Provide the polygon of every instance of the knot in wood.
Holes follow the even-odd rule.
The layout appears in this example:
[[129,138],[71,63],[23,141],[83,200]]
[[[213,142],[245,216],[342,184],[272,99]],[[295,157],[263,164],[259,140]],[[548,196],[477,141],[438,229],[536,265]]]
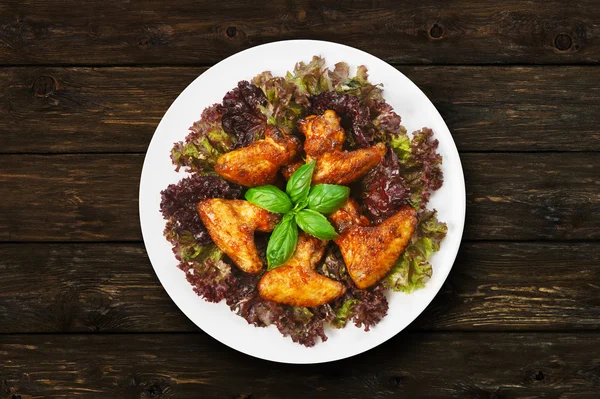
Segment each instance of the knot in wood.
[[226,29],[226,33],[228,37],[233,37],[237,35],[237,28],[233,27],[229,27]]
[[540,381],[544,379],[545,377],[542,371],[537,371],[534,375],[534,377],[536,381]]
[[400,376],[394,376],[389,379],[389,383],[391,387],[395,388],[399,388],[403,383],[403,378]]
[[569,35],[565,34],[560,34],[555,37],[554,44],[556,48],[560,51],[566,51],[570,49],[572,45],[572,39]]
[[158,397],[163,394],[163,388],[158,385],[154,384],[142,390],[147,397],[155,398],[153,397]]
[[56,90],[57,84],[56,80],[50,76],[44,75],[39,77],[34,81],[32,89],[35,95],[42,97],[46,97],[53,93]]
[[439,39],[443,36],[444,32],[444,31],[443,27],[437,24],[435,24],[430,28],[429,32],[429,36],[434,39]]

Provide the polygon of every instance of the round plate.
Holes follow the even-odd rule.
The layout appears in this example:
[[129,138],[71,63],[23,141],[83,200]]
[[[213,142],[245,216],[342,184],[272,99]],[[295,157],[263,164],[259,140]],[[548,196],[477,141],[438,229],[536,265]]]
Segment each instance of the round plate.
[[[196,79],[181,93],[168,110],[159,124],[148,148],[141,175],[139,205],[142,233],[150,260],[159,279],[167,292],[183,313],[205,332],[224,344],[246,354],[268,360],[287,363],[318,363],[343,359],[371,349],[394,336],[412,322],[430,303],[449,274],[460,244],[465,218],[465,188],[462,168],[456,146],[446,125],[439,113],[422,91],[405,76],[387,63],[365,52],[346,46],[329,42],[306,40],[294,40],[265,44],[238,53],[218,63]],[[323,56],[330,67],[341,61],[347,62],[353,72],[357,66],[363,64],[367,66],[371,82],[384,84],[384,97],[402,117],[403,125],[411,132],[426,126],[432,128],[439,143],[439,151],[443,157],[444,186],[432,196],[429,206],[438,210],[440,220],[448,223],[448,234],[441,246],[441,250],[432,256],[433,275],[424,288],[409,294],[389,292],[389,314],[368,333],[350,323],[342,330],[327,329],[328,340],[309,348],[293,343],[290,338],[281,336],[276,327],[258,328],[248,324],[246,320],[236,315],[223,303],[208,303],[194,293],[184,274],[178,267],[170,245],[162,235],[165,223],[159,210],[161,190],[185,177],[185,173],[176,173],[170,159],[170,151],[174,142],[183,140],[193,122],[199,119],[203,108],[222,101],[223,96],[241,80],[248,80],[264,70],[271,70],[275,76],[282,76],[299,61],[309,62],[313,55]]]

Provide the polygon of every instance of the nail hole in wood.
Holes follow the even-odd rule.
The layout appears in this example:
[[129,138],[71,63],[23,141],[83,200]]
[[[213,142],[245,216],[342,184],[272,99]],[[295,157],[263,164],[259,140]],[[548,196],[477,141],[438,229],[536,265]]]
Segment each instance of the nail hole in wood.
[[435,24],[430,28],[429,33],[430,37],[434,39],[438,39],[442,37],[444,33],[444,31],[443,27],[442,27],[437,24]]
[[390,378],[390,382],[391,386],[397,388],[401,386],[403,382],[403,381],[402,377],[397,376],[393,376],[395,377]]
[[57,83],[53,77],[44,75],[39,77],[35,80],[32,88],[35,95],[42,97],[46,97],[53,93],[56,89]]
[[566,51],[570,49],[572,45],[572,40],[570,36],[566,34],[561,34],[557,35],[554,41],[555,46],[558,50],[562,51]]
[[152,398],[162,395],[163,391],[163,389],[159,386],[155,385],[151,385],[151,386],[145,389],[144,390],[145,395]]
[[534,376],[535,378],[535,380],[540,381],[544,379],[545,377],[542,371],[537,371]]
[[237,29],[234,27],[229,27],[226,29],[226,33],[228,37],[232,37],[236,36],[237,32]]

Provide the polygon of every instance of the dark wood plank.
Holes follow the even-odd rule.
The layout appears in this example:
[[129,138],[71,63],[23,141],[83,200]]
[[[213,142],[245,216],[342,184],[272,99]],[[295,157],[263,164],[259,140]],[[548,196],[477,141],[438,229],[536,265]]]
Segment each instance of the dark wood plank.
[[414,328],[421,330],[523,330],[597,330],[600,326],[600,286],[596,282],[600,281],[600,243],[518,243],[464,242],[461,247],[459,254],[448,279],[432,303],[415,322]]
[[[145,151],[158,124],[169,106],[186,86],[207,68],[5,68],[0,69],[0,152],[26,152],[40,153],[63,152],[118,152]],[[198,118],[202,110],[198,110]]]
[[600,94],[594,81],[600,74],[594,67],[404,67],[398,68],[425,92],[443,116],[460,151],[600,151]]
[[[0,181],[5,196],[0,203],[0,241],[40,241],[53,240],[94,241],[105,240],[116,241],[141,239],[137,210],[138,186],[143,156],[136,154],[82,155],[5,155],[0,158]],[[464,238],[477,240],[600,239],[600,219],[589,216],[600,212],[600,196],[597,172],[600,156],[595,153],[476,154],[462,154],[467,190],[467,221]]]
[[580,1],[576,5],[562,1],[533,1],[475,2],[464,0],[440,3],[432,0],[400,2],[385,0],[374,3],[355,1],[348,2],[304,0],[297,2],[266,2],[258,6],[252,1],[179,1],[174,5],[158,0],[123,2],[115,0],[85,2],[76,7],[66,0],[43,0],[31,4],[27,2],[4,2],[0,8],[0,58],[4,64],[68,63],[73,64],[157,64],[214,63],[231,54],[255,45],[278,40],[303,38],[328,40],[347,44],[370,52],[390,62],[405,63],[597,63],[600,58],[600,11],[595,0]]
[[3,288],[0,292],[0,333],[15,332],[117,332],[198,331],[197,327],[182,314],[163,289],[154,272],[142,244],[87,244],[70,243],[66,244],[0,244],[0,280]]
[[5,200],[0,202],[0,241],[41,240],[95,241],[102,240],[141,240],[137,207],[138,203],[139,179],[143,159],[143,155],[66,155],[58,156],[28,155],[24,156],[12,155],[0,156],[0,180]]
[[[4,244],[0,245],[0,280],[3,288],[0,292],[0,333],[47,332],[181,332],[199,330],[174,305],[158,281],[141,244]],[[436,298],[423,314],[408,329],[415,331],[442,330],[446,331],[529,330],[541,331],[600,330],[600,288],[596,282],[600,280],[600,243],[490,243],[470,242],[464,243],[448,280]]]
[[0,398],[63,397],[94,398],[100,397],[123,398],[155,397],[174,398],[254,398],[258,399],[347,397],[380,399],[403,397],[434,398],[594,398],[599,390],[600,334],[502,334],[486,333],[417,334],[403,333],[379,347],[349,360],[311,366],[276,364],[252,358],[229,349],[203,334],[169,335],[46,335],[4,336],[0,345],[0,379],[3,389]]
[[[192,80],[206,69],[201,67],[121,68],[36,68],[0,68],[0,148],[2,153],[105,152],[144,152],[157,125],[171,103]],[[425,91],[444,117],[460,151],[600,151],[600,93],[595,89],[600,83],[596,67],[410,67],[406,66],[399,69]]]

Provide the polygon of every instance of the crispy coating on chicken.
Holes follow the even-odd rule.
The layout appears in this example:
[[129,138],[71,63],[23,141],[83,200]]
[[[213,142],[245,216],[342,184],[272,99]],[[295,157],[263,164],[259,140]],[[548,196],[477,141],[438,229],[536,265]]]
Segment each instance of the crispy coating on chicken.
[[340,119],[334,110],[326,110],[321,116],[315,115],[309,116],[298,122],[298,129],[303,133],[306,138],[304,149],[309,156],[316,157],[325,153],[332,152],[342,151],[344,140],[345,142],[345,132],[340,124]]
[[340,208],[330,215],[330,220],[334,225],[339,235],[344,234],[349,229],[356,226],[369,226],[371,223],[369,219],[361,213],[361,210],[359,205],[354,199],[348,198]]
[[281,171],[283,178],[284,176],[285,181],[288,181],[291,177],[299,168],[305,164],[305,162],[301,160],[298,160],[282,167]]
[[385,143],[378,143],[374,146],[352,151],[343,151],[327,153],[319,156],[315,167],[315,172],[312,180],[313,184],[320,184],[325,183],[342,185],[346,185],[357,180],[378,164],[383,158],[386,151]]
[[295,306],[315,307],[327,303],[345,293],[345,287],[339,282],[326,277],[313,270],[324,254],[327,242],[301,232],[298,238],[297,246],[293,256],[286,264],[265,273],[258,285],[259,294],[265,299],[284,304]]
[[214,170],[226,180],[248,187],[252,187],[274,183],[276,179],[278,170],[284,165],[288,164],[297,154],[302,146],[296,137],[286,135],[274,126],[268,125],[265,132],[265,138],[257,141],[246,147],[226,153],[219,157]]
[[387,274],[407,245],[414,231],[416,223],[416,213],[415,209],[407,205],[400,208],[398,212],[378,225],[370,226],[361,223],[357,204],[346,205],[332,214],[330,220],[339,232],[340,236],[334,240],[339,247],[350,276],[358,288],[365,289],[373,285]]
[[198,212],[212,239],[219,249],[229,256],[240,269],[248,273],[259,273],[264,263],[260,260],[254,241],[254,230],[266,232],[271,232],[280,220],[280,216],[267,211],[244,200],[229,200],[214,198],[201,201],[198,205]]
[[312,182],[316,184],[326,183],[346,185],[359,179],[382,160],[386,151],[385,144],[379,143],[373,146],[352,151],[343,151],[342,149],[346,134],[340,124],[340,119],[333,110],[326,110],[322,116],[312,115],[298,122],[298,128],[306,138],[304,145],[308,163],[314,158],[318,158]]

